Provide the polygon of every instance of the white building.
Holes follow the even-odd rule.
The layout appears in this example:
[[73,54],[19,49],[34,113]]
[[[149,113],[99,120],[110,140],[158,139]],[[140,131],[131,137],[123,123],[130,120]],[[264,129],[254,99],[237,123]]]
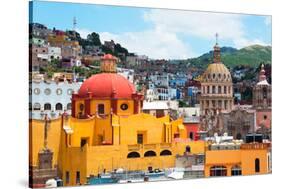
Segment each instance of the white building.
[[69,114],[71,114],[71,96],[73,92],[77,92],[82,84],[77,82],[71,83],[67,82],[61,82],[57,83],[53,81],[49,82],[48,83],[44,81],[38,82],[33,81],[29,87],[29,94],[30,98],[29,105],[30,119],[43,119],[46,113],[52,120],[56,118],[65,111]]
[[134,70],[132,69],[118,68],[117,69],[117,73],[121,75],[131,82],[132,83],[134,83]]
[[48,49],[48,60],[51,61],[53,59],[60,59],[62,58],[61,53],[61,48],[59,47],[53,47],[49,46]]
[[178,102],[176,101],[154,101],[148,102],[150,101],[144,101],[143,103],[143,107],[142,109],[144,113],[147,113],[157,117],[162,117],[167,115],[171,113],[170,112],[174,110],[177,111],[178,107]]
[[149,102],[153,101],[158,100],[158,95],[154,89],[147,89],[146,92],[145,99]]
[[156,86],[167,87],[169,86],[169,75],[167,74],[160,74],[162,75],[157,74],[156,75],[152,75],[151,74],[150,79]]

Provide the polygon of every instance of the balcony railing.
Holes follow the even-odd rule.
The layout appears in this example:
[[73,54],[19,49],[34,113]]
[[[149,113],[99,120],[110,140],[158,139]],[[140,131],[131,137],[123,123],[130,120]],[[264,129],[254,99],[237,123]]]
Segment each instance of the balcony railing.
[[128,150],[131,151],[136,151],[140,150],[141,146],[140,148],[140,144],[135,144],[133,145],[128,145]]
[[128,151],[138,151],[142,149],[147,150],[154,150],[158,148],[161,149],[165,149],[170,148],[172,147],[172,143],[160,143],[156,144],[136,144],[128,145]]
[[241,147],[241,149],[250,149],[254,150],[252,149],[258,149],[256,150],[261,149],[267,149],[272,145],[269,143],[245,143],[247,144],[242,144]]

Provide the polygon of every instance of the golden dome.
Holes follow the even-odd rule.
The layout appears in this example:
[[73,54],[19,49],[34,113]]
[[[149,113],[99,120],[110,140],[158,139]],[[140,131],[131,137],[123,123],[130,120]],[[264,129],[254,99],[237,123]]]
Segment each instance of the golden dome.
[[232,80],[231,75],[229,71],[225,65],[223,63],[219,62],[220,63],[213,63],[209,64],[209,65],[205,72],[204,72],[202,81],[205,82],[231,82]]

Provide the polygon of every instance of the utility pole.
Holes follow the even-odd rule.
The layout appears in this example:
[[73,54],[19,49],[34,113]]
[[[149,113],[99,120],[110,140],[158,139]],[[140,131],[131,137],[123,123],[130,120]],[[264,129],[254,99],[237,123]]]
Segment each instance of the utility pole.
[[75,15],[73,18],[73,26],[74,38],[76,41],[76,29],[77,21]]

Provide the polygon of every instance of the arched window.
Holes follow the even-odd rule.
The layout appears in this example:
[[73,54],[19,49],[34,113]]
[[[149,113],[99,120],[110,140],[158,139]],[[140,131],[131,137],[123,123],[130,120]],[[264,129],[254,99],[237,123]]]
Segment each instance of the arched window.
[[221,86],[218,86],[218,93],[221,94]]
[[56,106],[56,110],[62,110],[63,108],[61,103],[57,103]]
[[191,152],[191,149],[189,145],[187,146],[186,147],[185,153],[186,152]]
[[237,133],[236,138],[238,140],[240,140],[242,137],[241,133]]
[[215,94],[216,93],[215,88],[215,86],[212,86],[212,93]]
[[236,165],[232,167],[231,170],[231,175],[234,176],[241,175],[242,173],[241,167],[237,165]]
[[172,152],[168,150],[163,150],[160,154],[160,156],[167,156],[172,155]]
[[189,137],[192,141],[194,139],[194,135],[193,132],[191,132],[189,133]]
[[227,170],[225,166],[214,166],[210,168],[210,176],[227,176]]
[[265,86],[263,89],[263,98],[267,98],[267,90]]
[[211,87],[207,86],[207,91],[208,95],[210,92],[210,88]]
[[41,105],[38,103],[34,103],[33,108],[33,110],[40,110],[41,109]]
[[228,93],[227,92],[227,88],[228,87],[224,86],[224,94]]
[[256,158],[255,161],[255,171],[256,173],[260,172],[260,162],[259,158]]
[[149,157],[156,156],[156,153],[153,151],[147,151],[146,153],[145,151],[144,157]]
[[45,105],[44,103],[44,110],[51,110],[51,104],[50,103],[46,103]]
[[72,106],[71,102],[70,104],[69,102],[67,105],[67,110],[71,110]]
[[104,104],[98,104],[98,114],[104,114],[105,110],[104,112]]
[[137,152],[130,152],[127,156],[127,158],[140,158],[140,154]]

